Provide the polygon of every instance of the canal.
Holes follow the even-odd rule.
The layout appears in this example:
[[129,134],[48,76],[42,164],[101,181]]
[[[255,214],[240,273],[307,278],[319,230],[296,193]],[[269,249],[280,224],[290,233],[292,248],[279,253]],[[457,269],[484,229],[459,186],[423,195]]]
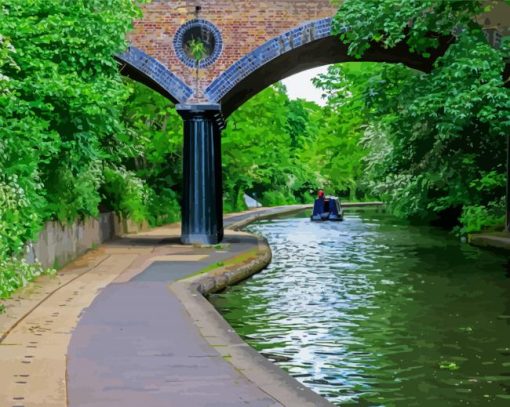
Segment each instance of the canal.
[[267,269],[244,282],[212,297],[211,301],[245,341],[305,385],[337,405],[382,406],[510,406],[510,264],[508,256],[472,247],[440,229],[409,225],[386,214],[372,210],[347,213],[345,221],[338,223],[311,223],[307,213],[253,224],[247,230],[267,237],[273,252],[273,262]]

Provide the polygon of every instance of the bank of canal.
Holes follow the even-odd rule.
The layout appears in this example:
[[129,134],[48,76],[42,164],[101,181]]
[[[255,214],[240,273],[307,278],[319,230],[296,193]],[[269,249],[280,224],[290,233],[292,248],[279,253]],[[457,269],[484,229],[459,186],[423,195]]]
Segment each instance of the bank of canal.
[[306,214],[260,222],[248,228],[267,237],[273,251],[273,261],[269,268],[245,282],[211,298],[212,302],[245,340],[304,384],[339,405],[384,406],[438,406],[477,405],[510,406],[510,261],[507,254],[488,251],[470,246],[438,229],[410,226],[388,215],[374,211],[348,212],[343,223],[310,223]]

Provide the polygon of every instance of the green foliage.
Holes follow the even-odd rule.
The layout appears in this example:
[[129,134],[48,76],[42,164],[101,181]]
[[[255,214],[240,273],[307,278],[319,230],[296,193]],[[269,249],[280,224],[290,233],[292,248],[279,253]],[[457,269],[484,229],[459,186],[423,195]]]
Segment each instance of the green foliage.
[[30,200],[27,196],[26,192],[18,181],[19,179],[15,174],[8,178],[0,177],[0,259],[6,258],[15,253],[20,253],[22,250],[26,241],[32,237],[32,231],[37,229],[41,221],[40,217],[37,213],[37,209],[32,206],[37,203]]
[[229,120],[228,125],[222,137],[225,202],[225,211],[243,209],[242,197],[245,192],[267,205],[293,203],[307,199],[310,190],[318,188],[318,175],[302,157],[303,152],[310,139],[315,136],[312,130],[310,116],[319,108],[312,103],[303,101],[290,101],[281,84],[264,90],[236,111]]
[[4,36],[0,36],[0,126],[2,130],[0,136],[0,258],[19,252],[22,248],[25,241],[33,236],[34,231],[39,227],[41,220],[41,213],[44,207],[45,201],[41,193],[42,186],[38,177],[38,165],[44,155],[52,150],[48,142],[53,138],[44,133],[45,123],[37,117],[30,109],[30,105],[17,97],[16,90],[17,81],[7,72],[16,73],[19,69],[13,58],[17,51]]
[[427,57],[438,44],[438,34],[449,36],[461,27],[465,26],[470,27],[474,26],[473,17],[481,13],[487,6],[486,2],[478,0],[346,0],[342,4],[334,21],[333,30],[345,44],[349,45],[349,54],[359,58],[369,49],[371,42],[379,43],[386,48],[391,48],[402,42],[406,43],[411,51],[419,53]]
[[321,75],[314,80],[315,85],[324,91],[327,98],[327,106],[317,114],[317,121],[321,121],[317,131],[317,139],[310,147],[311,159],[315,167],[320,168],[323,179],[322,185],[329,191],[338,195],[346,195],[353,200],[360,198],[361,192],[359,182],[363,171],[362,160],[366,153],[360,145],[360,141],[363,135],[364,115],[363,86],[377,68],[376,64],[361,65],[357,64],[346,64],[341,66],[335,65],[329,67],[327,74]]
[[370,66],[364,79],[340,65],[338,75],[331,77],[336,86],[341,87],[347,77],[357,81],[358,85],[348,84],[348,94],[360,95],[361,103],[357,106],[363,117],[361,142],[366,151],[362,183],[369,192],[386,200],[396,215],[429,220],[439,217],[461,215],[460,220],[464,225],[462,232],[479,230],[485,227],[494,227],[501,219],[501,199],[504,195],[505,163],[505,136],[510,133],[510,99],[508,89],[503,87],[502,75],[507,48],[497,50],[490,47],[480,29],[474,22],[474,18],[482,9],[482,1],[402,1],[398,0],[372,1],[346,0],[342,5],[336,18],[336,27],[339,32],[343,24],[350,30],[340,35],[342,41],[349,44],[349,53],[360,57],[373,40],[389,48],[404,41],[413,50],[426,56],[436,44],[433,32],[445,35],[457,34],[457,41],[451,44],[445,55],[437,60],[431,74],[418,73],[398,65]]
[[2,130],[0,141],[0,171],[3,175],[2,188],[18,191],[24,199],[16,208],[12,205],[3,209],[2,217],[18,219],[18,232],[8,235],[0,231],[0,239],[9,254],[19,253],[22,245],[18,242],[34,237],[44,220],[52,217],[62,221],[71,221],[81,216],[97,215],[100,198],[98,188],[102,181],[102,161],[108,158],[100,148],[102,141],[123,132],[123,125],[120,119],[121,108],[128,95],[111,55],[126,48],[125,35],[139,11],[135,2],[130,0],[86,1],[35,0],[28,3],[21,0],[4,0],[0,6],[0,36],[0,70],[1,76],[0,109],[0,126]]
[[[144,219],[153,225],[176,221],[180,218],[179,194],[182,181],[182,121],[176,112],[174,106],[164,97],[141,85],[129,81],[125,83],[130,91],[130,96],[126,104],[122,116],[127,130],[122,136],[112,140],[104,147],[117,160],[113,161],[111,171],[129,173],[131,197],[126,196],[121,184],[111,185],[112,177],[107,180],[103,188],[103,206],[112,208],[131,218]],[[117,193],[112,194],[117,189]]]
[[96,216],[100,209],[115,209],[137,221],[148,220],[154,224],[175,220],[179,216],[178,196],[171,188],[180,183],[180,167],[181,125],[171,105],[162,97],[122,79],[112,55],[124,50],[127,45],[125,38],[134,18],[140,17],[139,0],[36,0],[28,2],[21,0],[4,0],[0,5],[0,126],[0,289],[6,295],[42,271],[36,266],[29,266],[14,259],[21,254],[25,243],[36,236],[46,220],[53,219],[69,223],[81,217]]
[[35,278],[41,275],[49,275],[54,274],[55,271],[51,269],[44,269],[38,264],[29,264],[22,260],[11,258],[6,260],[0,258],[0,299],[8,298],[14,291],[25,286]]
[[147,206],[149,199],[149,194],[147,188],[141,180],[133,173],[121,168],[117,169],[105,168],[104,172],[105,180],[104,191],[112,203],[114,210],[118,213],[132,219],[136,222],[141,222],[148,218]]
[[297,203],[296,199],[293,195],[289,194],[285,194],[284,192],[278,191],[265,191],[262,196],[261,202],[263,206],[277,206],[284,205],[293,204]]
[[199,72],[200,62],[206,55],[207,51],[206,46],[201,39],[192,38],[186,45],[189,52],[192,56],[195,61],[196,68],[195,77],[195,91],[198,96],[200,90],[199,87]]
[[[17,208],[6,206],[0,216],[18,219],[15,234],[11,229],[8,237],[0,232],[0,240],[10,239],[9,243],[2,243],[8,253],[14,254],[21,250],[22,242],[34,237],[44,221],[51,218],[70,223],[79,217],[98,215],[98,207],[119,208],[123,214],[139,219],[146,217],[153,219],[176,218],[176,194],[166,189],[180,182],[178,166],[181,142],[181,126],[171,105],[162,97],[137,85],[122,80],[112,56],[126,47],[126,32],[130,29],[133,19],[140,16],[137,2],[130,0],[56,1],[34,1],[29,4],[20,0],[5,0],[1,5],[3,17],[0,22],[0,91],[2,136],[0,140],[0,168],[2,175],[2,191],[8,189],[24,195]],[[160,195],[173,198],[170,204],[155,203]],[[119,191],[121,178],[128,187],[126,197]],[[116,171],[126,177],[113,177]]]
[[464,206],[460,220],[463,226],[459,229],[459,233],[463,234],[467,234],[475,232],[478,232],[483,229],[491,229],[493,230],[498,228],[505,222],[505,205],[504,200],[500,200],[500,202],[491,202],[486,205],[480,205]]
[[168,188],[163,188],[157,193],[153,191],[150,197],[148,208],[150,215],[148,220],[150,224],[154,226],[166,224],[178,221],[180,220],[181,212],[181,208],[179,204],[180,198],[176,192]]
[[206,54],[206,48],[204,43],[199,39],[192,38],[186,45],[188,48],[193,57],[197,63],[197,64],[203,59]]

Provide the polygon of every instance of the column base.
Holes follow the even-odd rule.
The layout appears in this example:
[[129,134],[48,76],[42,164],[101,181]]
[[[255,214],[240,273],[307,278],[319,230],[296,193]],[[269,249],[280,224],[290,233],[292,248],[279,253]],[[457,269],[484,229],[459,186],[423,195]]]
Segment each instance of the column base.
[[183,244],[190,245],[196,244],[205,245],[217,244],[221,242],[221,241],[217,235],[197,234],[181,234],[181,241]]

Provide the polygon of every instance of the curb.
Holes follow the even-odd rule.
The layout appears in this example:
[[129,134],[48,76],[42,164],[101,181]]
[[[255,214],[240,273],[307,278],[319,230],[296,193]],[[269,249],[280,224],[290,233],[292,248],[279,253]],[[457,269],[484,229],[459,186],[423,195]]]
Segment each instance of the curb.
[[279,215],[287,215],[300,212],[304,210],[313,208],[313,205],[309,204],[304,204],[306,205],[290,206],[278,207],[273,211],[260,214],[255,213],[251,216],[247,218],[237,222],[231,224],[225,228],[236,231],[241,229],[253,222],[266,219],[272,218]]
[[[258,249],[255,256],[248,259],[240,265],[222,267],[211,271],[202,276],[198,276],[198,280],[191,283],[191,289],[198,292],[204,296],[218,292],[228,287],[236,284],[263,270],[270,264],[272,257],[272,253],[268,244],[265,238],[258,237]],[[193,278],[188,279],[192,280]]]
[[[280,368],[268,360],[245,342],[241,338],[207,299],[207,295],[220,291],[229,286],[240,282],[261,271],[270,263],[272,255],[271,250],[266,239],[258,236],[258,249],[255,255],[239,265],[219,268],[211,271],[204,275],[199,275],[171,283],[168,287],[181,302],[204,338],[227,361],[239,372],[260,389],[274,399],[283,406],[290,407],[329,407],[334,406],[324,398],[303,385]],[[255,216],[250,218],[250,223],[262,217]],[[304,208],[294,209],[298,212]]]
[[510,233],[506,232],[496,232],[492,233],[486,233],[468,234],[468,243],[474,246],[490,249],[505,250],[510,250]]

